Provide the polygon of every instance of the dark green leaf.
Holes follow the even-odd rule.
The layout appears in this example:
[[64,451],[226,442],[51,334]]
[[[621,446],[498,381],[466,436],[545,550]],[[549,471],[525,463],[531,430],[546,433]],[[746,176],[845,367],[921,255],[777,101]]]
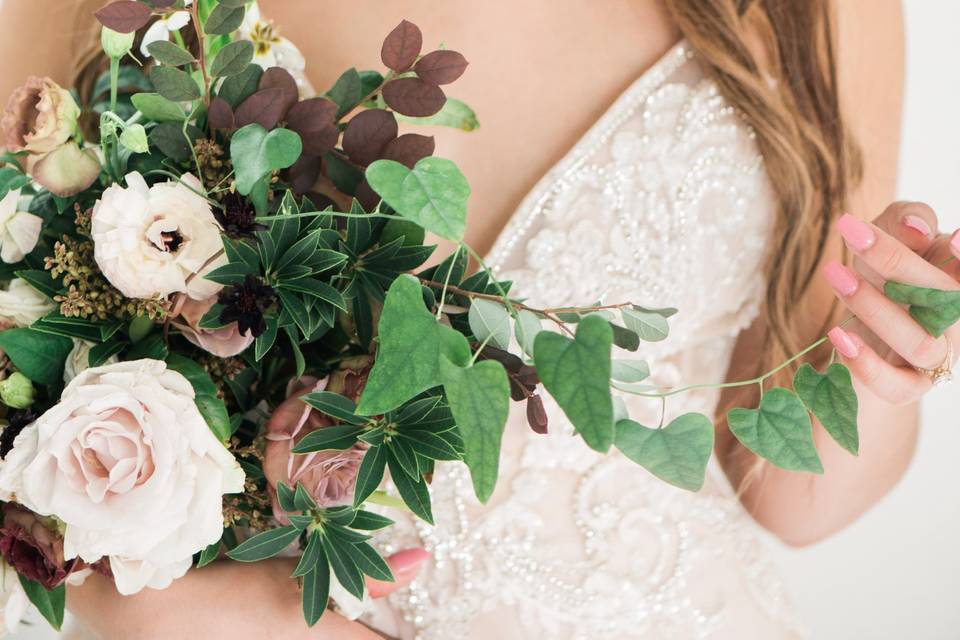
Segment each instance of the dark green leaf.
[[356,406],[352,400],[336,393],[324,391],[308,393],[300,399],[319,411],[340,421],[355,425],[365,424],[366,419],[355,415]]
[[341,425],[321,428],[314,431],[303,437],[291,451],[296,454],[301,454],[329,450],[345,450],[356,444],[357,436],[362,432],[362,428],[351,425]]
[[377,580],[391,582],[395,580],[394,576],[389,566],[376,550],[368,543],[365,542],[354,545],[354,553],[351,555],[353,560],[361,572],[368,576]]
[[320,618],[326,610],[329,598],[330,566],[321,546],[314,569],[304,575],[302,586],[302,605],[304,616],[308,626],[313,626]]
[[406,473],[394,457],[389,456],[387,461],[393,481],[404,502],[411,510],[415,514],[430,524],[433,524],[433,519],[428,486],[422,477],[415,480]]
[[226,553],[231,559],[242,562],[254,562],[275,556],[288,547],[300,535],[300,530],[292,525],[268,530],[250,538]]
[[257,64],[251,64],[238,74],[227,77],[222,83],[217,95],[224,100],[234,109],[257,91],[263,71]]
[[617,423],[615,445],[626,456],[662,480],[678,487],[696,492],[703,486],[706,468],[713,450],[714,438],[714,429],[709,419],[701,414],[687,413],[676,418],[665,427],[652,429],[630,420],[622,420]]
[[190,75],[182,70],[171,67],[157,66],[150,70],[150,79],[160,95],[175,102],[189,101],[199,99],[202,95],[200,88]]
[[39,611],[55,630],[59,631],[63,622],[65,603],[65,585],[62,584],[50,591],[46,589],[39,583],[18,574],[19,579],[29,600]]
[[319,531],[315,530],[308,535],[308,541],[303,554],[300,559],[291,577],[294,578],[302,576],[312,570],[321,558],[326,562],[325,556],[322,556],[323,552]]
[[206,34],[213,35],[226,35],[231,33],[241,26],[243,21],[245,12],[243,6],[231,7],[221,1],[214,9],[207,19],[204,25],[204,30]]
[[361,76],[355,68],[351,68],[342,74],[331,89],[325,95],[339,106],[336,117],[338,119],[358,105],[363,98]]
[[221,545],[221,540],[217,540],[217,541],[209,545],[201,551],[199,558],[196,564],[197,568],[201,568],[216,560],[219,556]]
[[381,444],[368,449],[363,458],[357,474],[354,496],[354,505],[359,506],[378,488],[382,481],[387,461],[387,448]]
[[194,56],[181,47],[167,40],[157,40],[149,44],[147,48],[151,55],[158,61],[164,64],[174,66],[181,66],[189,64],[194,61]]
[[794,389],[804,404],[814,415],[838,444],[855,455],[858,454],[859,444],[858,421],[858,399],[853,386],[849,369],[841,363],[832,363],[824,374],[820,374],[809,364],[805,364],[798,369],[794,378]]
[[[410,430],[404,429],[399,434],[400,438],[408,441],[416,453],[434,460],[444,460],[449,461],[460,460],[460,456],[450,443],[441,436],[429,431],[416,429]],[[476,378],[476,374],[469,374],[468,378]],[[461,432],[464,428],[462,421],[460,423]],[[499,454],[499,439],[496,446]],[[505,397],[509,398],[509,387]]]
[[351,557],[352,545],[348,542],[329,535],[325,532],[321,539],[323,548],[339,582],[348,592],[358,598],[362,598],[364,591],[364,582],[363,575]]
[[304,484],[298,482],[294,494],[294,503],[296,510],[305,511],[318,508],[316,502],[303,485]]
[[935,337],[940,337],[960,319],[960,291],[955,290],[949,291],[918,287],[898,282],[886,282],[884,289],[885,295],[895,303],[909,305],[909,313],[929,334]]
[[243,72],[253,59],[254,53],[254,46],[250,41],[244,40],[238,40],[227,45],[218,53],[211,66],[210,73],[216,77],[224,77],[234,75]]
[[0,332],[0,348],[10,359],[18,370],[31,380],[40,384],[55,386],[62,383],[64,363],[73,346],[71,340],[63,337],[42,332],[29,328],[15,328]]
[[294,489],[285,483],[279,482],[277,485],[277,495],[279,506],[286,512],[293,512],[297,509],[294,501],[295,493]]
[[176,354],[169,354],[166,360],[168,368],[184,375],[194,388],[195,394],[194,402],[213,433],[222,441],[228,441],[232,432],[229,414],[223,400],[218,397],[219,390],[203,367],[190,359]]
[[274,170],[288,168],[300,157],[302,145],[299,135],[286,129],[275,129],[269,132],[259,125],[254,123],[241,128],[234,133],[231,139],[230,150],[236,174],[237,189],[243,195],[248,195],[259,180]]
[[349,525],[352,529],[371,530],[377,530],[385,528],[395,523],[389,518],[373,512],[358,510],[354,518]]

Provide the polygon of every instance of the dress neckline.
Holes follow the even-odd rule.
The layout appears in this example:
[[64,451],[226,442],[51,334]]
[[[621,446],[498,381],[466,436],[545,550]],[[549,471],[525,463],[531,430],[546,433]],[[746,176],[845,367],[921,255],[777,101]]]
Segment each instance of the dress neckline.
[[514,247],[516,241],[531,223],[540,204],[563,172],[583,161],[596,146],[604,141],[610,133],[624,118],[629,117],[637,101],[650,93],[692,58],[692,52],[687,45],[686,39],[682,38],[665,52],[618,95],[598,119],[538,180],[509,217],[484,258],[485,262],[494,272],[498,272]]

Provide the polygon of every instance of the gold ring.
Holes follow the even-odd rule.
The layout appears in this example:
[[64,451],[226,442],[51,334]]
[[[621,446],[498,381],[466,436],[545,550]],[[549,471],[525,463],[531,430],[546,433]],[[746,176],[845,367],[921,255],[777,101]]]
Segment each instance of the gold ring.
[[942,364],[936,368],[930,369],[915,367],[915,370],[930,377],[931,381],[934,386],[939,386],[947,384],[953,380],[952,366],[953,364],[953,345],[949,337],[944,336],[947,344],[947,354]]

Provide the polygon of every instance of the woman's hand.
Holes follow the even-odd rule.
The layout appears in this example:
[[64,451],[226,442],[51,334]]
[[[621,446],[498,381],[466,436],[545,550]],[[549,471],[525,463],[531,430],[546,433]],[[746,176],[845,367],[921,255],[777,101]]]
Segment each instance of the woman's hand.
[[856,380],[879,398],[893,405],[914,403],[933,386],[931,374],[916,369],[932,370],[945,365],[952,365],[957,355],[951,345],[960,345],[960,325],[954,325],[940,338],[931,337],[909,314],[905,308],[887,299],[882,292],[885,281],[897,281],[917,286],[947,290],[959,290],[960,265],[953,258],[960,257],[960,233],[950,237],[938,234],[938,220],[933,210],[924,204],[901,202],[890,205],[871,225],[847,214],[840,218],[837,227],[847,246],[856,256],[852,269],[834,260],[823,267],[824,274],[840,299],[858,319],[847,328],[837,327],[830,331],[829,338]]
[[[221,560],[199,570],[191,571],[164,590],[146,589],[130,597],[118,594],[111,580],[94,573],[79,587],[68,587],[67,605],[72,613],[104,640],[136,638],[142,640],[197,637],[212,638],[291,640],[327,639],[332,640],[379,640],[383,637],[360,623],[349,620],[329,610],[314,627],[308,628],[303,620],[297,583],[289,577],[296,565],[297,558],[276,558],[251,564]],[[392,584],[368,579],[368,591],[372,597],[383,597],[412,581],[428,554],[423,549],[409,549],[387,558],[396,579]]]

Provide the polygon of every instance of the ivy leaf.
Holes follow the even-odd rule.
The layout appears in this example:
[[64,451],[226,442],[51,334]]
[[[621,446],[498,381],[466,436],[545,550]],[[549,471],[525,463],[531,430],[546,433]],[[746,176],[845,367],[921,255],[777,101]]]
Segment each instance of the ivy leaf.
[[652,429],[627,419],[617,422],[615,445],[625,456],[642,466],[658,478],[675,486],[692,491],[697,491],[703,486],[706,468],[714,446],[714,427],[703,414],[688,413],[678,417],[664,428]]
[[929,334],[935,337],[941,336],[960,319],[960,291],[949,291],[925,288],[892,281],[885,284],[884,292],[887,298],[896,303],[909,305],[909,313]]
[[41,384],[53,386],[61,384],[65,360],[74,346],[70,339],[29,328],[16,328],[0,332],[0,348],[10,359],[18,370],[31,380]]
[[302,148],[300,137],[295,133],[286,129],[276,129],[269,132],[257,123],[251,123],[233,133],[230,145],[230,154],[235,167],[237,188],[242,195],[249,195],[258,181],[274,170],[287,168],[293,164],[300,155]]
[[750,450],[777,466],[790,471],[803,471],[822,473],[823,468],[813,441],[812,425],[807,411],[799,397],[795,393],[783,388],[775,388],[763,395],[758,409],[735,408],[728,413],[727,417],[730,430],[739,441]]
[[215,77],[223,77],[235,75],[245,70],[252,60],[254,55],[254,49],[253,45],[250,41],[240,40],[231,43],[227,45],[218,53],[211,66],[210,73]]
[[627,328],[635,333],[643,340],[649,342],[654,342],[661,341],[667,338],[669,334],[669,326],[665,317],[659,313],[637,309],[623,308],[622,313],[623,321]]
[[857,416],[858,410],[858,400],[853,385],[849,369],[841,363],[831,364],[824,374],[819,373],[809,364],[805,364],[798,369],[793,380],[794,389],[805,405],[814,415],[838,444],[853,454],[858,456],[859,440]]
[[[18,574],[20,582],[29,600],[39,611],[55,630],[59,631],[63,623],[65,604],[65,585],[62,584],[50,591],[46,589],[39,583]],[[8,566],[7,571],[13,571]]]
[[233,549],[227,552],[227,556],[234,560],[242,562],[254,562],[275,556],[292,543],[299,536],[300,530],[295,526],[290,525],[268,530],[248,539]]
[[446,239],[457,241],[462,239],[466,225],[466,205],[471,190],[464,176],[453,162],[444,158],[428,157],[419,161],[412,170],[397,162],[390,160],[379,160],[371,164],[366,171],[366,177],[371,187],[379,195],[400,215],[415,222],[424,228]]
[[546,389],[554,398],[589,446],[601,452],[607,452],[614,440],[613,406],[609,383],[611,374],[611,351],[613,340],[613,332],[608,321],[598,316],[588,316],[579,323],[575,339],[547,331],[539,333],[534,342],[534,356],[538,374]]
[[198,99],[202,96],[200,88],[191,76],[186,72],[176,68],[165,66],[157,66],[150,70],[149,76],[158,93],[164,97],[175,102],[189,101]]
[[402,275],[394,281],[387,293],[379,323],[380,343],[377,358],[357,407],[357,414],[365,416],[381,414],[398,407],[406,401],[439,383],[439,363],[441,344],[437,336],[439,324],[436,319],[425,307],[419,281],[411,275]]
[[468,314],[468,319],[471,330],[478,341],[483,342],[489,340],[489,344],[506,351],[509,347],[511,331],[510,316],[503,304],[487,299],[477,298],[472,301]]
[[502,436],[509,412],[510,393],[509,382],[503,366],[492,360],[481,361],[467,368],[459,367],[443,356],[440,366],[444,389],[464,444],[464,459],[469,469],[477,498],[484,503],[489,499],[496,485]]
[[176,102],[171,101],[156,93],[139,93],[131,96],[131,100],[134,107],[142,113],[145,118],[158,122],[181,122],[186,119],[186,115],[182,107]]

